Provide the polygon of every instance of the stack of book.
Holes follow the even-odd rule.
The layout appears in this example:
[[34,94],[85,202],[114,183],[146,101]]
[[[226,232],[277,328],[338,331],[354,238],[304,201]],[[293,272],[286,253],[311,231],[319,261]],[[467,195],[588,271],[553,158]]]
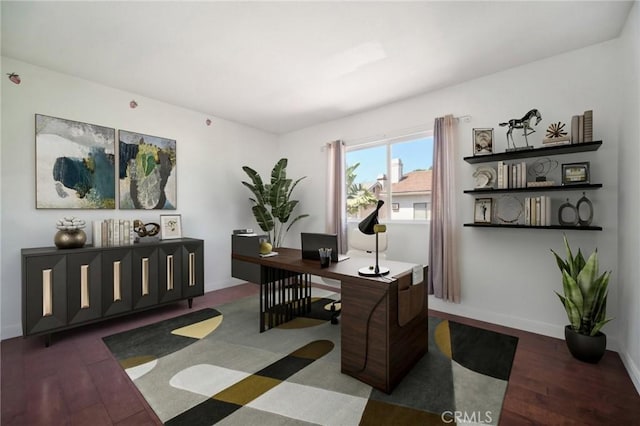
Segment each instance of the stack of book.
[[588,110],[583,113],[583,115],[576,115],[572,117],[571,126],[571,143],[578,143],[589,142],[593,141],[593,110]]
[[130,245],[134,243],[134,239],[132,221],[120,219],[107,219],[101,220],[93,221],[92,225],[93,239],[93,243],[94,247],[102,247],[115,246]]
[[551,200],[549,196],[539,196],[537,197],[526,197],[524,202],[525,212],[525,225],[532,226],[551,226]]
[[517,188],[527,188],[527,165],[524,161],[519,163],[505,164],[502,160],[497,165],[498,173],[498,189]]
[[543,141],[543,146],[551,146],[560,145],[571,144],[571,140],[569,136],[559,136],[561,137],[548,138],[544,138]]

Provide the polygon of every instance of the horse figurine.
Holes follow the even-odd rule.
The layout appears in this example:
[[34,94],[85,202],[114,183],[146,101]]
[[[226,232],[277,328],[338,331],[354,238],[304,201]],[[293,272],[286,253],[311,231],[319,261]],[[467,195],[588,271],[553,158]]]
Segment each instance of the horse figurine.
[[507,133],[507,143],[509,147],[509,140],[511,140],[511,144],[513,144],[513,150],[517,149],[515,143],[513,139],[513,129],[523,129],[523,135],[524,135],[527,148],[523,148],[525,149],[530,148],[528,141],[527,136],[535,132],[535,130],[530,126],[530,122],[535,116],[536,120],[535,125],[539,124],[542,118],[540,112],[536,109],[531,109],[522,119],[512,119],[507,122],[499,123],[499,126],[503,127],[505,126],[509,126]]

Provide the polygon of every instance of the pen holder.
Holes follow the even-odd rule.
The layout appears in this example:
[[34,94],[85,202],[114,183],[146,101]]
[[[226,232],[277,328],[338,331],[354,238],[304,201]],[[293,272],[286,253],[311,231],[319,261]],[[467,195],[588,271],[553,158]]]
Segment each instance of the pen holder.
[[326,268],[330,266],[332,249],[330,248],[320,248],[319,250],[320,264],[321,268]]

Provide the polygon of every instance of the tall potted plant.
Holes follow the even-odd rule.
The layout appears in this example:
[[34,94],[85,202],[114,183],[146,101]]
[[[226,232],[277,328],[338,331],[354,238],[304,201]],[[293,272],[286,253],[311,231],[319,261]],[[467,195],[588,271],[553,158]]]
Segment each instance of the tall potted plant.
[[265,184],[259,174],[253,168],[246,166],[241,167],[251,180],[251,184],[245,181],[241,182],[254,194],[255,198],[250,198],[253,204],[252,211],[257,222],[261,229],[268,234],[273,247],[280,247],[285,235],[294,223],[303,218],[309,216],[308,214],[301,214],[292,218],[293,211],[300,201],[291,199],[292,192],[299,182],[307,177],[304,176],[294,181],[286,177],[287,158],[281,158],[272,169],[270,183]]
[[562,274],[563,294],[556,292],[566,311],[570,324],[565,327],[565,339],[568,347],[573,356],[580,360],[596,364],[602,357],[606,350],[606,335],[599,330],[612,318],[606,318],[607,289],[610,276],[610,270],[599,275],[598,255],[597,249],[585,260],[580,250],[574,258],[565,234],[564,239],[566,251],[566,260],[562,259],[555,251],[551,250]]

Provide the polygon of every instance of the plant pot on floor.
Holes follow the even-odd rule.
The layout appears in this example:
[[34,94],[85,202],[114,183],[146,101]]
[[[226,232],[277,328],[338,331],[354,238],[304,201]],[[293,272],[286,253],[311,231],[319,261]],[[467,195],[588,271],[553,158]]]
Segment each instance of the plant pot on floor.
[[565,338],[568,349],[575,358],[582,361],[590,363],[598,363],[603,356],[606,350],[606,335],[599,331],[594,337],[576,332],[568,325],[565,328]]

